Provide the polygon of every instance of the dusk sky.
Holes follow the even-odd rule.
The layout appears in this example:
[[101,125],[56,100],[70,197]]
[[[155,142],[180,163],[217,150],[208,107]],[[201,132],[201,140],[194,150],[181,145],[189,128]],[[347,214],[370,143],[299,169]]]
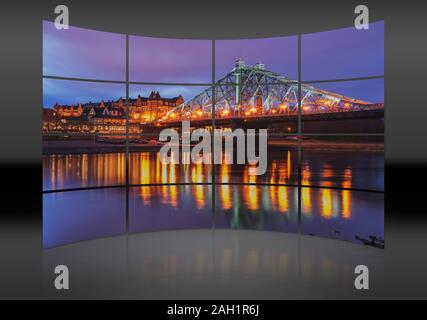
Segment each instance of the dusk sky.
[[43,79],[43,107],[53,107],[54,103],[65,104],[74,104],[90,102],[98,102],[102,100],[115,100],[126,96],[126,91],[125,84],[103,83],[80,81],[59,80],[53,79]]
[[246,64],[251,65],[261,62],[265,65],[265,69],[271,71],[278,73],[292,79],[297,79],[298,75],[298,38],[295,36],[280,37],[257,39],[227,40],[220,40],[216,41],[216,80],[220,79],[234,68],[236,59],[241,58]]
[[157,82],[192,83],[210,83],[212,80],[212,40],[191,40],[175,39],[155,38],[135,36],[129,36],[129,75],[130,81]]
[[321,80],[373,76],[384,75],[384,21],[370,23],[368,30],[358,30],[353,27],[340,29],[324,32],[303,35],[301,44],[302,55],[301,59],[302,67],[302,80]]
[[[302,35],[302,80],[316,80],[361,77],[384,74],[384,22],[370,23],[370,30],[357,30],[353,27],[324,32]],[[125,80],[125,36],[123,35],[73,27],[67,30],[56,30],[52,22],[43,22],[43,75],[108,80]],[[212,73],[211,40],[193,40],[171,39],[129,36],[129,53],[130,81],[149,82],[206,83],[211,81]],[[242,58],[247,64],[264,63],[267,70],[273,71],[293,79],[297,78],[298,61],[296,36],[260,39],[216,40],[216,79],[221,78],[234,67],[236,58]],[[43,106],[51,107],[56,102],[65,104],[114,99],[125,96],[124,85],[43,79]],[[383,102],[383,80],[357,81],[345,83],[322,84],[322,88],[363,100],[378,102]],[[148,95],[151,88],[159,91],[162,96],[167,97],[182,95],[186,100],[201,92],[202,87],[192,86],[183,87],[175,86],[151,86],[139,87],[142,91],[138,93],[137,86],[130,87],[130,96]]]
[[139,93],[142,96],[148,97],[151,91],[158,91],[162,97],[169,98],[175,97],[181,95],[184,99],[186,101],[192,98],[196,95],[209,87],[207,86],[170,86],[160,85],[162,86],[156,85],[129,85],[129,93],[130,97],[134,98],[138,96]]
[[[126,97],[126,91],[125,84],[101,83],[82,81],[75,81],[51,79],[43,79],[43,106],[52,108],[55,103],[64,104],[77,104],[81,102],[95,102],[111,100],[115,100]],[[204,86],[176,86],[154,85],[131,85],[129,87],[129,97],[135,98],[139,95],[148,97],[151,91],[158,91],[162,97],[169,98],[182,95],[185,101],[190,99],[208,87]]]
[[380,78],[378,79],[361,80],[353,81],[334,82],[318,83],[310,83],[309,85],[325,90],[337,93],[353,98],[355,98],[369,102],[374,103],[384,102],[384,79]]
[[43,75],[106,80],[125,80],[126,62],[125,50],[126,48],[125,35],[103,32],[69,26],[71,27],[68,29],[57,30],[52,22],[43,21]]

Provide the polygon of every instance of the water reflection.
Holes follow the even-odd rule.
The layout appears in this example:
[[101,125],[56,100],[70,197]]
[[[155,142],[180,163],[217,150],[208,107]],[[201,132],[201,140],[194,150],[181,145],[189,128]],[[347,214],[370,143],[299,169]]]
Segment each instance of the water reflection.
[[[384,161],[382,152],[321,152],[308,150],[303,153],[302,170],[302,184],[308,186],[313,185],[380,190],[384,190]],[[112,153],[110,154],[87,154],[53,155],[43,157],[43,190],[49,190],[68,188],[125,184],[125,164],[126,158],[124,153]],[[136,152],[129,154],[129,179],[131,184],[190,183],[208,183],[212,181],[212,166],[201,164],[163,164],[160,160],[159,152]],[[269,151],[268,156],[268,164],[266,173],[259,176],[250,175],[250,165],[233,165],[227,164],[217,165],[215,171],[216,181],[227,183],[253,183],[298,184],[298,169],[297,152],[293,150]],[[248,187],[247,191],[253,196],[257,198],[257,189]]]
[[43,194],[43,244],[44,248],[85,240],[118,235],[125,233],[125,217],[126,195],[124,187],[116,189],[109,189],[89,190]]
[[[172,186],[157,186],[131,187],[129,193],[130,232],[136,232],[181,229],[202,229],[214,227],[218,229],[247,229],[289,232],[298,232],[298,188],[282,186],[261,186],[221,185],[215,186],[214,193],[211,186],[201,185],[182,185]],[[120,234],[123,230],[125,211],[125,200],[124,191],[121,188],[71,192],[44,195],[43,212],[44,236],[46,247],[104,236]],[[302,188],[302,233],[323,236],[352,241],[358,236],[366,238],[370,235],[384,238],[383,228],[384,220],[383,195],[363,192]],[[215,211],[211,204],[215,198]]]
[[[248,186],[230,185],[233,196],[231,206],[229,209],[221,201],[215,215],[217,228],[241,228],[263,230],[270,230],[294,232],[297,230],[298,211],[297,206],[297,188],[278,186]],[[217,187],[217,192],[221,192],[221,187]],[[256,197],[252,196],[256,193]]]
[[125,153],[112,153],[108,154],[78,154],[56,155],[43,156],[42,162],[43,168],[43,190],[47,190],[96,186],[119,185],[125,183],[125,176],[126,158]]
[[[306,234],[310,234],[357,242],[355,236],[367,238],[371,235],[384,239],[384,195],[377,193],[360,192],[345,190],[303,188],[302,199],[302,232]],[[310,193],[311,205],[304,205],[306,202],[305,195],[306,193]]]
[[[212,187],[203,185],[179,185],[173,186],[165,185],[159,186],[131,187],[129,191],[129,212],[130,232],[156,231],[161,230],[184,229],[202,229],[211,228],[212,224]],[[144,193],[144,197],[140,196]]]
[[329,151],[305,150],[302,154],[302,185],[313,185],[331,187],[338,187],[377,190],[384,190],[384,153],[381,151]]
[[[249,175],[250,166],[224,164],[215,166],[215,182],[224,183],[213,187],[202,184],[212,181],[212,166],[201,164],[162,164],[159,152],[139,152],[129,154],[130,182],[134,184],[161,184],[157,186],[134,186],[130,188],[129,199],[130,232],[191,228],[211,228],[213,223],[216,228],[234,228],[296,232],[298,228],[298,188],[279,184],[297,184],[297,164],[295,151],[287,150],[279,152],[270,152],[268,169],[264,176]],[[383,189],[383,153],[336,153],[323,155],[318,152],[308,152],[304,154],[301,170],[301,199],[302,229],[304,233],[324,236],[353,241],[356,235],[366,238],[371,235],[383,238],[383,195],[346,190],[316,189],[309,186],[321,185],[330,187]],[[101,185],[121,184],[125,182],[125,154],[106,154],[54,155],[43,157],[44,190]],[[75,237],[68,235],[57,243],[90,238],[92,230],[104,223],[103,207],[94,202],[96,191],[86,194],[82,192],[71,192],[59,197],[44,195],[44,218],[49,225],[59,224],[63,227],[78,228],[84,212],[90,211],[90,218],[83,233],[77,232]],[[109,208],[124,207],[124,198],[113,196],[108,199]],[[118,189],[98,191],[103,194],[117,195]],[[193,183],[193,185],[168,185],[175,183]],[[278,185],[254,185],[257,183],[269,183]],[[211,202],[215,200],[215,212]],[[125,214],[120,208],[118,215]],[[245,183],[240,186],[233,183]]]

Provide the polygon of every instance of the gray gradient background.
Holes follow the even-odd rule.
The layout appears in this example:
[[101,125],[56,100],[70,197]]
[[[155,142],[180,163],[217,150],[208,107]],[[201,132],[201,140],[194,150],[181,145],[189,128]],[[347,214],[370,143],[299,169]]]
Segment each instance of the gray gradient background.
[[[141,287],[128,285],[132,275],[138,276],[138,270],[128,270],[132,252],[133,237],[118,238],[110,244],[108,239],[73,251],[75,247],[67,246],[58,251],[41,251],[41,161],[41,135],[40,131],[42,91],[42,36],[41,20],[54,20],[53,8],[58,4],[66,4],[70,10],[70,24],[82,27],[114,32],[165,37],[198,38],[244,38],[289,35],[327,30],[351,25],[354,18],[353,9],[360,1],[263,1],[258,2],[240,1],[110,1],[60,1],[24,1],[2,2],[0,13],[1,94],[0,161],[3,177],[10,189],[3,191],[0,216],[0,298],[153,298],[288,298],[427,298],[427,224],[423,188],[403,184],[426,180],[427,147],[425,142],[427,134],[425,96],[427,44],[425,40],[427,6],[415,1],[396,2],[363,1],[369,6],[371,20],[385,20],[386,184],[386,249],[380,253],[361,246],[351,246],[343,250],[342,244],[329,240],[301,237],[296,240],[285,235],[278,239],[276,234],[259,237],[259,232],[239,231],[212,236],[206,233],[192,234],[204,244],[212,256],[213,271],[201,280],[189,270],[184,270],[184,276],[167,280],[168,285],[164,288],[161,281],[151,280],[157,285],[155,294],[149,297],[141,293]],[[233,243],[257,243],[262,252],[264,240],[274,247],[288,244],[297,260],[306,252],[319,264],[327,257],[339,265],[362,263],[373,264],[372,289],[368,292],[359,292],[352,289],[348,279],[344,280],[334,273],[320,274],[317,279],[302,283],[296,280],[303,270],[301,262],[279,291],[274,278],[245,276],[237,266],[235,275],[220,275],[225,283],[218,285],[215,250],[212,244],[228,247],[217,241],[229,241]],[[80,287],[67,293],[52,291],[51,266],[63,261],[82,267],[95,252],[110,267],[90,266],[75,273]],[[164,233],[140,236],[150,238],[155,250],[164,248],[161,237]],[[185,236],[176,236],[191,257],[192,242]],[[7,178],[12,169],[19,169],[18,177]],[[245,251],[234,251],[237,257]],[[96,277],[95,284],[88,279]],[[175,292],[170,288],[183,288]],[[251,296],[243,292],[255,292]]]

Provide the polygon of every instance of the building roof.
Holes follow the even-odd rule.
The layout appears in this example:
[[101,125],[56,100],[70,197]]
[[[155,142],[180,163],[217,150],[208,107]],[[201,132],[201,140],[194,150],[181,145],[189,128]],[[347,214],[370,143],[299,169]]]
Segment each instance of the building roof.
[[[106,101],[102,100],[99,102],[88,102],[75,105],[61,105],[57,103],[54,106],[54,108],[70,109],[72,108],[76,110],[81,105],[83,109],[95,107],[93,108],[98,109],[102,102],[105,107],[112,107],[121,101],[123,102],[123,98],[121,96],[117,101],[111,100]],[[183,99],[181,95],[174,97],[169,98],[165,98],[161,97],[159,91],[151,91],[149,97],[141,97],[139,94],[137,98],[129,98],[130,104],[135,104],[139,100],[143,102],[160,100],[164,102],[175,103],[180,99]]]

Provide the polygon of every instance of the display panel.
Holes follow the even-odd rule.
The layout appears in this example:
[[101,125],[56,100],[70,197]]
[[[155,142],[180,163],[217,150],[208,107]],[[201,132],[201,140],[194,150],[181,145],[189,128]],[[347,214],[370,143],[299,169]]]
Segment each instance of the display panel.
[[[215,129],[225,138],[221,147],[217,147],[217,151],[221,153],[218,157],[223,160],[219,169],[215,172],[219,181],[224,181],[223,172],[227,171],[227,182],[231,183],[296,184],[298,180],[297,173],[298,164],[297,153],[298,145],[297,141],[298,125],[298,84],[288,80],[282,81],[268,75],[263,78],[259,78],[256,73],[261,71],[245,67],[238,76],[233,73],[217,82],[215,88]],[[253,158],[252,161],[238,160],[243,158]],[[259,170],[257,174],[253,174],[255,167]],[[254,83],[250,81],[263,81],[258,83]]]
[[185,185],[175,185],[133,187],[131,187],[129,193],[129,232],[144,232],[165,230],[186,229],[208,229],[212,227],[212,186],[199,184]]
[[334,238],[364,244],[368,243],[374,246],[384,247],[384,209],[383,205],[384,197],[384,139],[380,136],[316,136],[309,138],[305,137],[302,142],[301,183],[301,206],[302,220],[301,229],[303,234],[316,235]]
[[[226,162],[231,156],[230,152],[225,152],[223,156],[223,163],[215,168],[215,177],[217,183],[236,184],[285,185],[297,186],[298,182],[298,156],[297,143],[293,137],[286,139],[274,139],[275,143],[280,144],[279,146],[269,146],[265,147],[267,155],[265,160],[258,160],[258,162],[252,164],[248,163],[244,164],[229,164]],[[253,174],[255,167],[261,171],[259,175]]]
[[126,78],[126,42],[125,35],[80,28],[71,26],[67,29],[56,29],[54,23],[43,20],[43,76],[51,76],[73,78],[79,78],[103,80],[117,80],[124,81]]
[[378,21],[369,23],[369,29],[365,29],[359,30],[353,27],[302,35],[301,46],[301,58],[302,80],[306,81],[311,80],[328,80],[377,76],[384,76],[384,21]]
[[308,133],[318,133],[349,134],[353,133],[366,134],[384,134],[384,117],[385,113],[384,94],[384,79],[379,79],[314,83],[303,83],[301,87],[302,88],[301,113],[301,131],[303,134]]
[[302,142],[301,183],[305,186],[321,186],[337,188],[346,188],[361,189],[377,191],[384,191],[384,138],[381,136],[316,136],[309,137],[305,136]]
[[111,236],[119,235],[126,232],[126,216],[125,206],[126,194],[124,188],[118,188],[106,189],[76,191],[49,193],[43,195],[43,247],[48,248],[69,243]]
[[212,40],[177,39],[157,38],[151,37],[129,36],[129,81],[140,82],[187,83],[210,83],[212,79]]
[[215,228],[218,229],[246,229],[264,231],[293,232],[294,233],[298,232],[298,188],[281,185],[259,185],[255,183],[247,185],[225,184],[216,187]]
[[43,191],[77,188],[122,185],[126,182],[125,175],[126,157],[125,153],[126,113],[124,106],[120,106],[121,97],[126,94],[125,85],[121,84],[49,79],[43,79],[42,148],[43,180]]
[[[129,88],[130,92],[129,107],[129,125],[139,125],[140,130],[137,135],[132,134],[129,149],[129,183],[133,185],[184,183],[204,183],[211,182],[212,172],[212,165],[208,163],[194,163],[192,151],[201,139],[194,134],[199,127],[205,128],[212,132],[212,102],[202,103],[198,97],[204,92],[212,92],[211,88],[203,86],[170,86],[164,85],[152,86],[131,84]],[[210,142],[206,140],[207,150],[203,150],[203,159],[211,159],[212,153]],[[187,142],[184,136],[189,137]]]
[[[70,154],[65,151],[61,154],[43,155],[43,185],[44,191],[68,189],[91,187],[125,185],[125,162],[126,164],[125,149],[119,152],[103,153],[88,151],[84,153]],[[98,145],[98,143],[93,141],[89,143]]]
[[[378,21],[369,32],[342,29],[308,35],[258,39],[206,40],[170,39],[100,33],[100,41],[124,42],[123,64],[116,61],[121,49],[95,60],[97,50],[89,46],[78,55],[58,57],[53,49],[60,38],[49,23],[44,23],[43,102],[43,140],[44,242],[46,247],[127,232],[145,232],[161,230],[210,228],[288,232],[329,237],[380,247],[384,246],[383,210],[384,174],[384,104],[383,49],[383,23]],[[67,48],[81,48],[97,31],[71,28],[75,35],[63,37]],[[363,62],[353,62],[357,44],[368,42]],[[81,226],[68,212],[79,210],[78,219],[89,218]],[[60,235],[55,229],[66,228],[61,223],[71,224],[72,228]],[[64,80],[57,77],[86,78],[91,81]],[[341,50],[330,51],[333,42],[341,43]],[[197,150],[199,162],[194,162],[192,150]],[[194,133],[201,133],[195,140],[191,139]],[[299,65],[302,71],[302,80],[298,75]],[[96,223],[106,224],[95,230]],[[184,133],[191,136],[188,143]]]
[[[298,40],[297,36],[290,36],[286,37],[263,38],[255,39],[215,40],[215,70],[216,80],[219,81],[235,68],[237,63],[240,68],[252,66],[257,69],[271,72],[275,76],[292,80],[298,79]],[[255,83],[263,79],[259,78],[257,81],[255,78],[250,81]]]
[[328,188],[317,188],[303,187],[301,192],[302,210],[302,219],[301,230],[303,234],[315,236],[319,236],[348,241],[372,246],[380,248],[384,248],[384,194],[373,192],[367,192],[348,190],[336,190]]

